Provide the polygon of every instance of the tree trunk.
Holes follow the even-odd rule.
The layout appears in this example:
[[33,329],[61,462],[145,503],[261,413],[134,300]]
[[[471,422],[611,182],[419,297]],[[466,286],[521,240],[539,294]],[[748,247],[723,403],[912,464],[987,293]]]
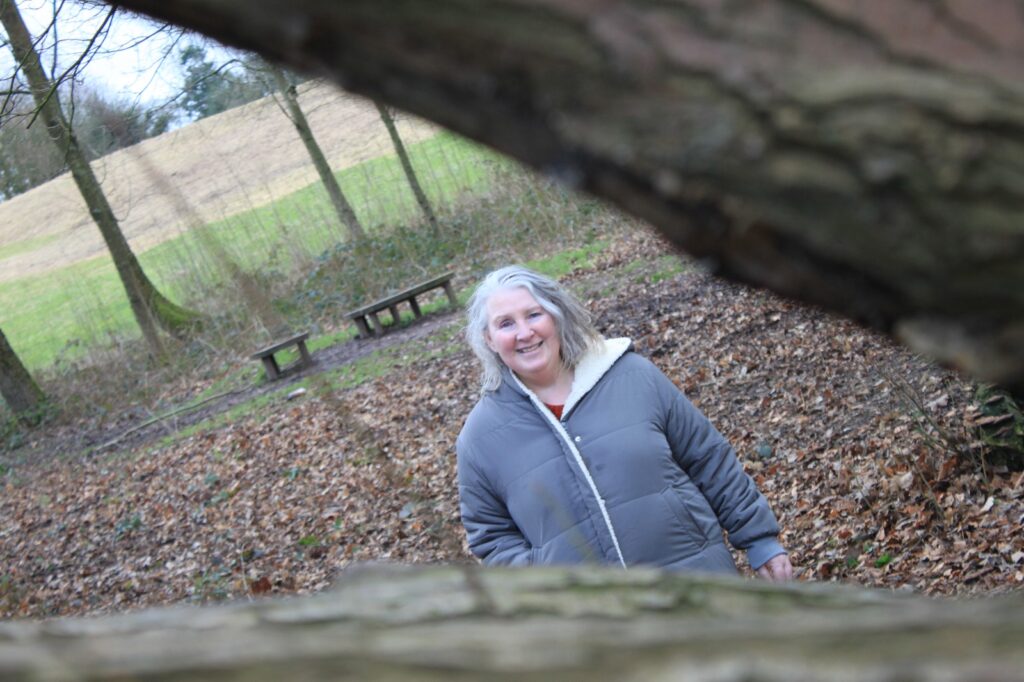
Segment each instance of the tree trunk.
[[51,83],[45,74],[32,38],[28,32],[14,0],[0,0],[0,20],[6,30],[11,50],[27,80],[38,108],[40,117],[54,142],[65,157],[73,178],[94,221],[102,234],[127,295],[134,316],[152,352],[158,356],[163,354],[163,347],[157,329],[157,323],[172,334],[181,335],[196,318],[195,314],[174,304],[161,294],[145,274],[122,232],[113,211],[78,142],[61,108],[57,84]]
[[40,411],[45,402],[45,396],[8,342],[2,330],[0,330],[0,394],[16,417],[25,424],[32,425],[37,424],[41,416]]
[[1024,384],[1024,145],[1024,12],[1012,0],[944,3],[909,0],[898,4],[852,0],[781,0],[657,3],[629,0],[590,3],[571,0],[403,0],[398,2],[297,0],[111,0],[302,68],[329,75],[346,88],[438,122],[616,203],[649,221],[679,245],[722,274],[841,311],[984,378],[1020,389]]
[[346,574],[332,590],[314,596],[212,607],[160,609],[118,616],[0,624],[0,678],[41,680],[102,679],[221,680],[577,680],[591,682],[620,679],[757,681],[1024,680],[1024,604],[1018,595],[984,601],[947,601],[843,589],[834,585],[771,586],[761,583],[668,574],[645,570],[573,569],[482,570],[468,567],[372,568]]
[[356,240],[364,240],[366,235],[353,209],[345,197],[329,164],[317,141],[299,104],[295,85],[290,82],[281,68],[272,65],[268,65],[276,87],[283,97],[288,111],[288,115],[299,135],[327,191],[333,206],[341,223],[347,227],[350,237]]
[[419,182],[404,145],[400,137],[391,114],[386,105],[375,100],[374,103],[387,130],[399,159],[408,182],[421,209],[431,228],[431,232],[435,239],[439,237],[439,225],[427,198]]

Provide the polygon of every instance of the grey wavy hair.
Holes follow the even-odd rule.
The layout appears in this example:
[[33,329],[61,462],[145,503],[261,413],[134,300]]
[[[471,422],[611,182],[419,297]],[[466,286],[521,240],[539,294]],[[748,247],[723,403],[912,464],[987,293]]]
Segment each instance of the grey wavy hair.
[[478,285],[467,306],[466,340],[482,365],[481,387],[484,392],[496,390],[501,384],[501,369],[504,365],[498,354],[488,347],[485,335],[488,323],[487,301],[498,291],[520,287],[526,289],[555,320],[561,346],[562,363],[566,368],[574,369],[587,350],[602,338],[592,323],[591,314],[562,284],[520,265],[509,265],[491,272]]

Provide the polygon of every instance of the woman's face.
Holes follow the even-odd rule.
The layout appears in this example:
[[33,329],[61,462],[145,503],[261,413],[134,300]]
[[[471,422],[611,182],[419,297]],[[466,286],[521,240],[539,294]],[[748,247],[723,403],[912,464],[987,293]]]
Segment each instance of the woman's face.
[[554,319],[524,287],[502,289],[491,295],[487,302],[488,321],[485,338],[489,347],[498,354],[503,363],[516,373],[530,388],[548,386],[556,380],[561,369],[560,342],[556,323]]

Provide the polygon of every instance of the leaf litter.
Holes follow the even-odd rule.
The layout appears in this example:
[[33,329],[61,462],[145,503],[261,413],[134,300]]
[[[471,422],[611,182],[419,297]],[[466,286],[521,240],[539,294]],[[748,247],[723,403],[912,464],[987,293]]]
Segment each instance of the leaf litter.
[[[4,475],[0,514],[0,613],[5,618],[95,614],[169,603],[196,603],[323,590],[344,567],[365,561],[414,563],[471,562],[458,516],[453,442],[477,395],[477,366],[470,352],[444,329],[414,341],[427,358],[351,389],[331,391],[312,383],[306,393],[275,401],[272,410],[157,449],[141,444],[122,454],[42,461]],[[663,276],[665,246],[650,235],[640,234],[619,241],[564,280],[587,301],[603,334],[632,337],[637,349],[657,363],[729,439],[775,510],[801,580],[838,582],[939,595],[992,594],[1024,587],[1024,474],[982,464],[980,444],[969,432],[974,385],[871,332],[829,314],[718,279],[687,264],[681,273]]]

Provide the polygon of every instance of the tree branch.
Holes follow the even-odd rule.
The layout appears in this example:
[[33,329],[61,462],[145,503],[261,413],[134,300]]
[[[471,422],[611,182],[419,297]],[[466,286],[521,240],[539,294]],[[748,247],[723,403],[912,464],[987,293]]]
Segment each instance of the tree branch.
[[650,3],[640,0],[583,3],[572,0],[402,0],[398,2],[302,0],[112,0],[117,4],[173,21],[302,70],[328,76],[347,89],[420,115],[490,145],[582,190],[602,196],[654,224],[678,246],[705,260],[717,273],[841,312],[979,377],[1024,390],[1024,184],[1024,91],[1018,74],[1024,72],[1024,14],[981,4],[936,7],[934,2],[908,2],[911,20],[931,22],[927,31],[908,31],[902,15],[852,0],[764,0],[742,10],[728,3]]

